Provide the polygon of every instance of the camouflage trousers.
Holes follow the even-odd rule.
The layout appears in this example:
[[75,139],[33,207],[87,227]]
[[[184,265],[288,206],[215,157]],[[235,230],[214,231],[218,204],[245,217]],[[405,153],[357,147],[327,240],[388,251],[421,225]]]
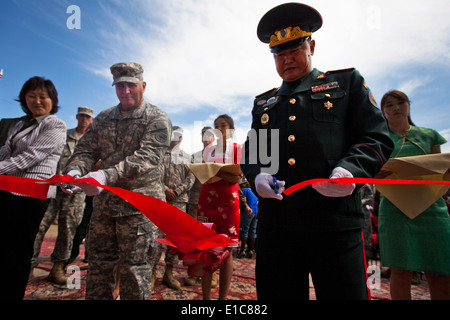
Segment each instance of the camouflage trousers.
[[94,209],[92,213],[87,239],[87,243],[89,262],[86,283],[86,300],[113,300],[113,290],[115,286],[118,264],[120,259],[119,273],[120,277],[120,300],[151,300],[151,283],[153,267],[159,260],[162,248],[160,243],[152,240],[162,237],[162,232],[146,217],[140,213],[134,215],[115,217],[111,217],[108,211],[108,206],[103,204],[99,202],[94,204]]
[[78,193],[71,195],[65,193],[58,189],[56,197],[51,201],[40,224],[39,229],[34,242],[34,251],[31,263],[32,268],[36,267],[39,263],[38,259],[43,240],[46,233],[55,219],[57,219],[58,225],[58,231],[54,249],[51,257],[53,262],[60,261],[66,262],[70,257],[73,244],[73,241],[77,228],[81,222],[85,205],[85,193]]
[[197,219],[198,204],[197,203],[193,204],[189,203],[187,206],[187,213],[194,218]]

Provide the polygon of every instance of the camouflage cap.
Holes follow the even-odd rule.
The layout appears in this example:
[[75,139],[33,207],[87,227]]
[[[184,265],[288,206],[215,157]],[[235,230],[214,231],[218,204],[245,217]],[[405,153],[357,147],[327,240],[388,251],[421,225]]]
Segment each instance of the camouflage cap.
[[177,126],[173,126],[172,137],[171,141],[178,141],[183,135],[183,129],[181,127]]
[[91,117],[95,116],[94,115],[94,110],[88,107],[86,107],[82,106],[84,107],[79,107],[78,109],[78,113],[76,114],[82,114],[87,115]]
[[143,80],[143,68],[140,64],[132,62],[126,62],[124,63],[117,63],[110,67],[111,73],[113,76],[113,85],[119,82],[124,82],[137,83]]

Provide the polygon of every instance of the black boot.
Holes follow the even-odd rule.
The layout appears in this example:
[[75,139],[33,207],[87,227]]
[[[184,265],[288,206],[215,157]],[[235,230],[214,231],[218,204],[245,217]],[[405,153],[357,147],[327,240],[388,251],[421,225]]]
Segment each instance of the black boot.
[[255,252],[255,245],[256,239],[254,238],[250,238],[249,241],[248,245],[248,249],[246,253],[246,258],[252,258],[252,257]]
[[241,245],[238,253],[237,258],[241,258],[245,255],[244,254],[245,247],[247,243],[247,238],[242,238],[241,241]]

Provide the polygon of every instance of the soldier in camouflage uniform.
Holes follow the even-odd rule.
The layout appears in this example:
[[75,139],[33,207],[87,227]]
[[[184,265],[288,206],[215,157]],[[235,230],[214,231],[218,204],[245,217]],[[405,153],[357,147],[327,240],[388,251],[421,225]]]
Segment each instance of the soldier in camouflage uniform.
[[[104,110],[96,117],[83,138],[77,146],[64,172],[75,177],[92,177],[101,184],[116,187],[151,196],[165,201],[165,195],[162,182],[163,174],[163,159],[165,151],[170,144],[171,130],[171,123],[168,115],[157,107],[145,101],[143,95],[147,84],[143,80],[143,70],[141,64],[131,63],[117,63],[111,67],[116,93],[120,102],[117,106]],[[112,299],[117,265],[120,258],[120,299],[149,300],[151,296],[152,267],[157,263],[161,253],[161,244],[152,239],[162,237],[161,231],[147,218],[133,206],[114,194],[92,185],[83,185],[82,190],[89,196],[94,196],[93,209],[87,238],[89,261],[86,285],[86,299]],[[99,171],[89,172],[99,159],[103,160]],[[64,192],[81,192],[80,187],[75,187]]]
[[[201,134],[202,138],[203,149],[192,154],[191,159],[191,163],[203,163],[203,152],[206,147],[207,146],[215,141],[215,137],[213,129],[208,126],[202,128]],[[200,192],[202,187],[202,183],[196,178],[193,187],[189,190],[188,208],[188,212],[192,217],[197,218],[198,198],[199,200]]]
[[[183,129],[177,126],[173,126],[172,140],[170,146],[167,150],[164,157],[164,181],[166,200],[168,203],[185,212],[187,212],[188,193],[195,181],[195,177],[186,165],[190,160],[190,155],[183,151],[180,147],[182,141]],[[165,256],[165,272],[163,278],[163,282],[171,288],[177,290],[181,288],[179,281],[173,277],[173,266],[178,263],[178,258],[176,254],[169,250],[167,250]]]
[[[37,266],[39,262],[38,259],[43,239],[51,224],[57,219],[58,223],[58,233],[53,252],[51,258],[54,263],[47,279],[53,283],[63,285],[67,283],[67,278],[64,273],[63,267],[70,257],[74,237],[76,229],[82,220],[85,203],[85,193],[67,194],[58,189],[56,198],[52,199],[50,204],[40,224],[39,229],[34,242],[34,252],[31,264],[31,268],[30,277],[32,277],[33,268]],[[92,121],[94,112],[91,108],[85,107],[79,107],[76,117],[78,121],[77,127],[72,129],[67,130],[66,143],[57,166],[56,174],[61,174],[62,170],[73,153],[76,145],[84,134]]]

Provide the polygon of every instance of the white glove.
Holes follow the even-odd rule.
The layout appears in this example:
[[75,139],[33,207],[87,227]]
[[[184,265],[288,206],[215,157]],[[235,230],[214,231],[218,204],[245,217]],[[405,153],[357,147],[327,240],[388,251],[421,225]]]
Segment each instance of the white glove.
[[[255,187],[257,192],[261,197],[266,198],[272,198],[280,200],[284,199],[281,193],[282,193],[284,189],[285,183],[284,181],[276,181],[273,176],[267,173],[259,173],[255,178]],[[275,186],[275,181],[277,182],[277,186]],[[275,191],[278,187],[277,192]]]
[[[323,195],[329,197],[344,197],[352,194],[352,193],[355,188],[355,183],[351,184],[347,183],[344,184],[331,182],[321,182],[312,184],[312,187],[317,191]],[[336,167],[332,172],[329,178],[331,179],[338,178],[353,178],[353,175],[347,170],[341,167]]]
[[[66,184],[66,183],[60,185],[60,188],[64,193],[69,194],[77,193],[82,191],[83,190],[79,187],[72,184]],[[80,177],[81,173],[77,170],[72,170],[67,173],[67,174],[75,178],[76,179]]]
[[[106,177],[103,171],[101,170],[97,170],[99,171],[90,172],[81,178],[91,178],[95,179],[98,183],[102,185],[106,185]],[[94,196],[99,194],[99,193],[104,189],[90,184],[83,184],[79,186],[81,187],[81,189],[85,192],[87,196]]]

